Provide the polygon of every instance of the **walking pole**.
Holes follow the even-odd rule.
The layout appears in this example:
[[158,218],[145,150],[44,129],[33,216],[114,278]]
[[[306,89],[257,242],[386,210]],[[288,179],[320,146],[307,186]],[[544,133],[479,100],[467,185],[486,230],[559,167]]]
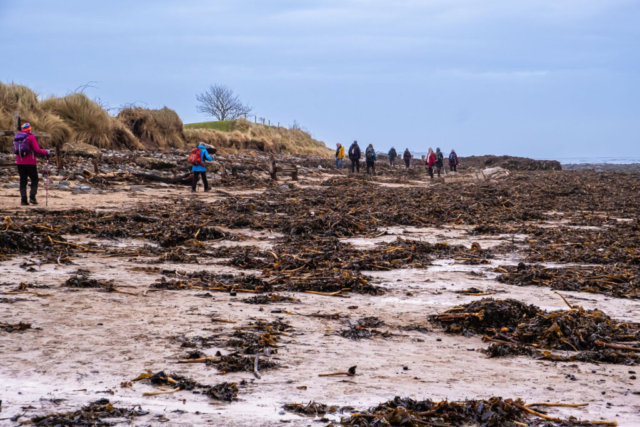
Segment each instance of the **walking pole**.
[[48,206],[49,186],[49,159],[47,156],[46,175],[45,183],[46,197],[45,206]]

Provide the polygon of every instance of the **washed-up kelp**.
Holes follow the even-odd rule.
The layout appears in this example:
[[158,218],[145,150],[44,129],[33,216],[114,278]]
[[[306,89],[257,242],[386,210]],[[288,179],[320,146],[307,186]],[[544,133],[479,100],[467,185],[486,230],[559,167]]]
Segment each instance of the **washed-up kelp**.
[[311,417],[323,416],[328,413],[333,414],[340,410],[340,407],[335,406],[331,406],[318,402],[312,401],[306,404],[290,403],[284,405],[283,408],[285,411],[293,413],[299,415]]
[[[567,420],[563,420],[549,416],[533,408],[520,399],[504,399],[500,397],[493,397],[487,400],[469,400],[457,402],[424,400],[418,401],[408,398],[395,397],[394,399],[381,404],[366,411],[355,413],[341,420],[340,424],[347,426],[369,427],[388,426],[451,426],[455,427],[472,426],[488,427],[544,426],[565,427],[579,425],[594,425],[587,421],[580,421],[572,417]],[[607,425],[618,425],[614,422],[600,421],[596,424]]]
[[16,324],[12,324],[3,322],[0,322],[0,330],[2,330],[8,333],[19,332],[21,332],[32,328],[32,323],[20,322]]
[[504,272],[496,279],[501,282],[519,286],[547,286],[557,290],[588,292],[604,294],[609,296],[623,298],[640,298],[640,269],[630,266],[622,266],[617,264],[591,267],[579,267],[549,268],[539,265],[527,265],[521,263],[517,266],[501,266],[495,271]]
[[[640,325],[616,321],[599,310],[586,310],[581,307],[547,312],[532,305],[528,306],[516,300],[496,300],[488,298],[462,306],[458,306],[439,315],[431,316],[430,320],[445,327],[445,332],[469,335],[476,333],[484,335],[484,340],[495,344],[488,351],[489,356],[504,356],[514,354],[527,354],[553,360],[572,360],[595,361],[610,363],[635,364],[640,362],[640,346],[632,347],[620,343],[640,341]],[[568,357],[557,356],[550,352],[554,350],[568,351],[579,353]]]
[[260,295],[248,298],[242,301],[249,304],[259,304],[263,305],[275,303],[285,303],[298,302],[300,301],[292,297],[288,297],[277,294],[270,294],[266,295]]
[[146,382],[157,387],[161,391],[144,393],[145,396],[175,393],[182,390],[191,391],[196,394],[204,394],[214,399],[224,401],[230,401],[237,400],[238,388],[236,383],[230,383],[226,382],[218,384],[214,386],[203,385],[192,379],[175,374],[166,375],[164,371],[160,371],[154,374],[146,373],[142,374],[132,381]]
[[[70,427],[103,427],[112,426],[113,422],[108,420],[114,418],[126,418],[130,421],[134,418],[149,414],[149,411],[143,411],[140,406],[132,408],[122,408],[114,407],[108,400],[104,398],[83,407],[78,410],[66,413],[57,413],[33,417],[29,421],[31,425],[46,427],[55,427],[59,426]],[[107,418],[107,422],[102,420]]]
[[384,322],[373,316],[362,318],[353,323],[349,323],[347,328],[338,332],[340,336],[354,340],[367,339],[377,336],[384,338],[388,338],[393,335],[388,331],[382,332],[376,329],[377,327],[384,326]]
[[[255,357],[245,356],[237,352],[227,355],[218,357],[214,360],[207,361],[207,365],[213,365],[223,374],[234,372],[254,372],[255,362]],[[263,370],[276,369],[280,368],[279,364],[273,361],[260,357],[258,367],[259,371],[262,372]]]
[[309,273],[300,273],[295,271],[278,273],[271,273],[267,276],[261,277],[249,275],[214,274],[205,270],[191,273],[184,272],[168,271],[163,272],[166,276],[179,278],[182,280],[167,280],[163,277],[153,284],[152,288],[175,290],[185,290],[189,289],[228,292],[232,291],[253,293],[272,292],[306,292],[310,291],[327,293],[344,292],[350,292],[374,295],[383,295],[385,290],[369,283],[369,279],[358,272],[326,270]]

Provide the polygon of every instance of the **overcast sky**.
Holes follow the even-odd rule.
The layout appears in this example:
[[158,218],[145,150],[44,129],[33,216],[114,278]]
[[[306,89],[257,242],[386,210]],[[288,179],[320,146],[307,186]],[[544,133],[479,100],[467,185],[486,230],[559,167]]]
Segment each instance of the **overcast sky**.
[[335,0],[123,1],[0,0],[0,81],[26,84],[45,96],[65,94],[86,83],[94,82],[85,92],[115,108],[129,103],[156,108],[167,106],[176,110],[186,123],[208,120],[196,111],[195,95],[213,83],[229,85],[254,107],[257,115],[288,126],[295,120],[330,147],[356,139],[384,151],[391,146],[419,151],[438,146],[447,152],[454,147],[459,154],[507,154],[546,158],[577,156],[640,156],[640,0]]

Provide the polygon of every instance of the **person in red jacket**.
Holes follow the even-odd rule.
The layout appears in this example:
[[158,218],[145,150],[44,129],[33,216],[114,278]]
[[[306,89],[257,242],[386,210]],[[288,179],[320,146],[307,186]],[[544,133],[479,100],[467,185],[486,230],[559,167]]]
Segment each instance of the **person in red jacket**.
[[[16,162],[20,179],[21,205],[37,204],[36,196],[37,192],[38,182],[37,160],[36,156],[49,156],[49,151],[40,148],[35,136],[31,132],[31,126],[28,122],[23,124],[22,128],[22,132],[17,132],[14,138],[14,152],[16,155]],[[27,199],[27,194],[26,189],[29,178],[31,182],[29,202]]]
[[427,156],[425,162],[427,164],[428,168],[428,172],[432,180],[434,177],[434,172],[433,168],[436,162],[436,156],[432,148],[429,148]]

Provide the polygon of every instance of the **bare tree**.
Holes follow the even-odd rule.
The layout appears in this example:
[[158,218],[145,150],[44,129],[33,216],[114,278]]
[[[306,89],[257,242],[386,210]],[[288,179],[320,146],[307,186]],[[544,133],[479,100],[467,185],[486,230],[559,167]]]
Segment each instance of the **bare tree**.
[[249,105],[245,104],[240,100],[238,95],[235,95],[232,89],[224,85],[211,85],[208,90],[196,96],[198,102],[197,111],[216,118],[221,121],[226,120],[233,120],[250,113],[253,109]]

